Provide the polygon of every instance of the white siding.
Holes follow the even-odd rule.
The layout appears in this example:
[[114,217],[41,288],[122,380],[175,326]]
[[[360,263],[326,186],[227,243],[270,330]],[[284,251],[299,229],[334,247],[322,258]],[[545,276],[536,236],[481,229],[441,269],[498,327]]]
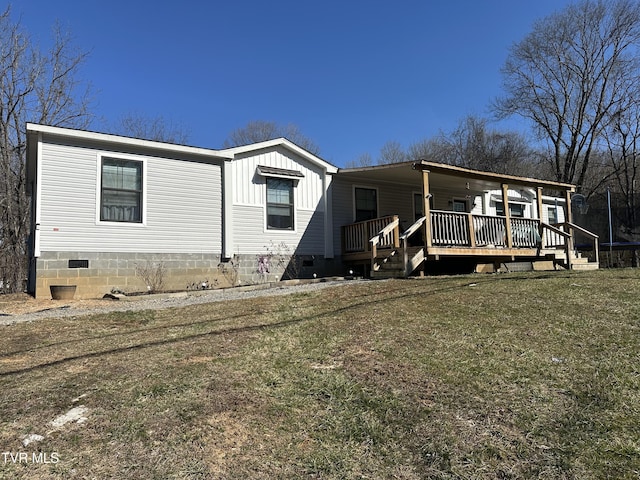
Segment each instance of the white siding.
[[248,205],[263,205],[265,201],[265,178],[255,173],[259,165],[298,171],[305,176],[298,181],[295,191],[295,203],[296,209],[316,210],[317,208],[324,209],[321,201],[323,194],[323,186],[322,179],[324,174],[322,169],[299,157],[283,148],[276,148],[272,150],[257,152],[251,155],[246,154],[240,158],[234,159],[232,163],[232,169],[234,182],[233,195],[233,204]]
[[549,209],[557,209],[557,223],[562,223],[566,221],[565,212],[565,202],[563,198],[558,198],[557,207],[556,203],[553,199],[543,198],[543,204],[542,221],[545,223],[551,223],[549,220]]
[[291,252],[301,255],[324,255],[324,215],[320,212],[305,210],[298,210],[295,220],[296,226],[296,231],[272,231],[262,232],[265,219],[264,207],[260,206],[235,205],[233,214],[234,218],[234,254],[263,254],[271,244],[277,245],[283,242],[287,245]]
[[[233,181],[233,254],[255,254],[264,253],[266,246],[283,242],[294,252],[305,255],[325,255],[323,169],[303,159],[283,148],[276,148],[245,154],[231,162]],[[264,177],[256,173],[258,165],[297,171],[303,174],[294,186],[294,209],[295,231],[267,230],[266,225],[266,182]]]
[[[96,209],[99,198],[97,185],[99,152],[110,154],[99,148],[82,147],[43,143],[41,164],[42,177],[40,241],[41,251],[126,252],[153,253],[221,253],[222,198],[220,165],[179,159],[145,156],[143,152],[136,152],[135,158],[145,161],[146,171],[146,203],[142,206],[146,211],[146,225],[134,224],[110,224],[97,222]],[[123,154],[111,153],[116,158]]]
[[[534,192],[520,189],[510,189],[508,191],[508,200],[517,203],[525,204],[524,217],[527,218],[534,218],[536,215],[534,204],[536,201]],[[502,201],[502,190],[494,190],[487,193],[488,204],[487,215],[497,215],[497,203]]]

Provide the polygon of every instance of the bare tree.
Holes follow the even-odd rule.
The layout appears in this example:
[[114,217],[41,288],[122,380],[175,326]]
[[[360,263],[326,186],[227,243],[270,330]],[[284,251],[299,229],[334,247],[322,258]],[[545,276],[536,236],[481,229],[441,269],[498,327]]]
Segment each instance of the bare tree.
[[608,149],[608,157],[611,167],[610,176],[615,179],[615,185],[624,200],[624,207],[625,217],[622,221],[624,231],[629,232],[638,226],[638,196],[639,192],[637,183],[640,178],[640,108],[636,106],[623,114],[617,117],[606,134]]
[[57,126],[86,127],[91,118],[89,112],[89,87],[78,80],[77,73],[88,54],[74,50],[68,35],[63,34],[59,27],[55,27],[53,42],[50,51],[43,53],[36,48],[18,23],[12,22],[9,7],[0,16],[0,276],[0,291],[21,291],[26,273],[28,256],[27,243],[29,228],[29,204],[27,193],[25,164],[26,142],[26,123],[31,122]]
[[396,141],[389,141],[384,144],[381,148],[380,153],[378,160],[379,165],[398,163],[403,162],[407,160],[407,156],[402,147],[400,143]]
[[407,151],[407,159],[414,161],[427,160],[435,162],[444,163],[440,160],[436,158],[436,152],[434,148],[437,142],[434,138],[430,139],[426,139],[422,140],[410,145]]
[[575,184],[582,188],[590,166],[591,157],[604,130],[609,123],[638,99],[638,42],[640,38],[640,6],[635,0],[615,0],[608,2],[593,0],[584,0],[536,23],[531,33],[513,47],[503,69],[505,96],[495,102],[496,113],[502,117],[517,114],[531,121],[540,137],[549,141],[553,154],[550,159],[556,180]]
[[432,139],[412,145],[409,150],[409,158],[414,159],[425,159],[436,162],[449,164],[467,168],[497,173],[520,175],[528,175],[532,169],[533,154],[525,138],[520,134],[515,132],[492,130],[488,128],[487,119],[470,116],[463,119],[451,133],[441,133]]
[[344,168],[350,168],[367,167],[373,165],[373,161],[371,155],[368,153],[364,153],[358,157],[354,160],[347,161]]
[[189,135],[183,127],[172,122],[166,119],[162,116],[148,117],[138,114],[130,113],[123,116],[115,127],[111,128],[113,133],[148,140],[164,142],[185,145],[188,141]]
[[299,128],[295,125],[291,124],[285,125],[280,125],[274,122],[257,120],[259,121],[251,121],[244,127],[234,130],[225,141],[223,145],[226,148],[271,140],[282,137],[286,138],[292,142],[313,154],[317,155],[319,152],[319,147],[310,139],[300,132]]

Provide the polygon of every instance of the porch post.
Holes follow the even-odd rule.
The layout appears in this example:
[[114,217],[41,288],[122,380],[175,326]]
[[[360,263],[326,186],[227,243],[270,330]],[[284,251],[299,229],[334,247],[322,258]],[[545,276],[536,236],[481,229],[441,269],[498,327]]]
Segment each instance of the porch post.
[[[571,255],[574,250],[574,229],[567,225],[570,236],[567,240],[567,266],[570,271],[572,268],[572,260]],[[565,211],[565,222],[569,224],[573,223],[571,203],[571,196],[572,190],[568,188],[565,192],[565,202],[566,206]]]
[[570,222],[568,223],[573,223],[572,215],[571,200],[571,190],[566,190],[565,193],[566,208],[565,215],[565,221]]
[[510,214],[508,200],[508,184],[504,183],[502,185],[502,197],[504,209],[504,213],[506,218],[505,223],[506,221],[506,240],[507,248],[513,248],[513,243]]
[[431,197],[429,183],[429,170],[422,170],[423,188],[423,212],[425,216],[424,228],[425,230],[424,235],[425,241],[425,245],[427,249],[432,247],[432,232],[430,210],[430,199]]
[[537,187],[536,190],[537,207],[538,211],[538,219],[539,219],[541,223],[543,219],[543,202],[542,198],[543,192],[543,187]]
[[543,193],[543,187],[536,187],[536,195],[538,215],[538,233],[540,237],[540,248],[543,248],[545,245],[544,239],[543,216],[543,201],[542,197]]

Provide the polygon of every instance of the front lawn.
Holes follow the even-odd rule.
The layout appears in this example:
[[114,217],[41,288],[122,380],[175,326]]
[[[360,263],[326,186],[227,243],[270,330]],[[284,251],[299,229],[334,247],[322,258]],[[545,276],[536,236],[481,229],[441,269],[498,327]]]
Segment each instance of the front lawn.
[[[368,478],[505,478],[583,479],[639,478],[640,466],[640,270],[603,270],[594,272],[562,272],[429,278],[342,285],[314,292],[153,311],[117,313],[47,320],[0,327],[0,479],[51,479]],[[34,434],[43,436],[24,446],[23,440]],[[72,412],[80,415],[65,422],[60,416]]]

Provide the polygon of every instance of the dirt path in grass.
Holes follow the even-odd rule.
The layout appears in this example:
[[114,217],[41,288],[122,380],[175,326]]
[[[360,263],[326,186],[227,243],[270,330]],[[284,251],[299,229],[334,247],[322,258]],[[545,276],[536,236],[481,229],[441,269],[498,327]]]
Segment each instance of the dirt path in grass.
[[313,291],[347,283],[361,282],[366,280],[330,280],[292,285],[259,286],[200,291],[183,292],[168,294],[148,295],[129,297],[118,300],[111,299],[65,300],[35,299],[27,294],[18,294],[0,295],[0,326],[49,318],[55,318],[67,316],[79,316],[116,311],[124,311],[172,308],[198,304],[266,296],[287,295],[292,293]]

